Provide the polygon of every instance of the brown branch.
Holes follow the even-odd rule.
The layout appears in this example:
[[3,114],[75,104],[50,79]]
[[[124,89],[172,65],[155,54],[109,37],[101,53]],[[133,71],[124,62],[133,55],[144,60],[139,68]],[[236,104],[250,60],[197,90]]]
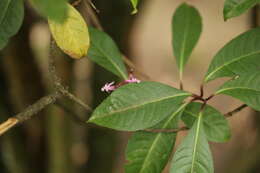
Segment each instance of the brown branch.
[[223,115],[226,117],[230,117],[239,112],[245,108],[248,107],[246,104],[242,104],[242,105],[229,112],[228,112],[225,114]]
[[88,105],[86,104],[81,100],[68,91],[67,87],[66,87],[60,82],[62,81],[60,77],[58,77],[56,70],[55,61],[54,63],[55,56],[55,52],[57,48],[55,45],[55,43],[52,39],[51,44],[50,52],[49,63],[49,71],[52,81],[54,85],[54,88],[63,95],[72,100],[83,107],[84,108],[88,111],[92,111],[92,108]]
[[181,127],[177,129],[148,129],[144,130],[145,132],[156,133],[177,133],[177,132],[189,130],[189,128],[185,126],[183,127]]
[[62,96],[60,93],[56,92],[55,93],[47,96],[43,97],[39,100],[33,104],[29,106],[23,111],[14,116],[15,117],[10,118],[1,124],[0,125],[0,136],[13,127],[19,123],[21,123],[31,118],[38,113],[47,106],[55,102],[58,98]]

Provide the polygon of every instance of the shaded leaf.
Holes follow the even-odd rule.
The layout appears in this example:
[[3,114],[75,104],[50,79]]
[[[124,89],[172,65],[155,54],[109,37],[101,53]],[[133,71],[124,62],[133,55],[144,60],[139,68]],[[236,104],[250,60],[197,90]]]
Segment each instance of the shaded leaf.
[[225,83],[217,90],[216,94],[223,94],[231,96],[240,100],[245,103],[249,106],[259,111],[260,111],[260,72],[256,72],[254,73],[246,74],[234,80],[231,80]]
[[244,33],[232,40],[221,49],[215,56],[212,61],[210,65],[207,73],[205,77],[204,81],[207,82],[220,77],[232,77],[255,71],[259,71],[260,69],[259,63],[260,57],[260,28],[255,28]]
[[213,161],[208,142],[205,133],[204,129],[203,116],[201,112],[190,130],[188,134],[177,149],[175,153],[171,164],[170,173],[212,173],[214,172],[213,165]]
[[138,11],[137,6],[139,2],[139,0],[131,0],[132,5],[134,9],[133,8],[132,14],[136,14]]
[[109,71],[120,77],[127,80],[128,76],[127,71],[122,59],[122,55],[117,46],[110,36],[103,32],[96,29],[90,27],[89,32],[90,30],[90,35],[91,41],[90,48],[88,53],[88,57],[93,61],[95,62]]
[[68,9],[68,13],[66,18],[63,23],[60,23],[50,19],[48,20],[51,32],[58,46],[67,54],[73,58],[74,58],[78,59],[83,57],[86,56],[89,46],[89,37],[88,28],[83,18],[77,10],[72,6],[68,4],[67,5]]
[[[128,161],[129,161],[125,167],[126,173],[161,173],[167,163],[172,150],[175,143],[177,133],[162,133],[140,132],[136,132],[130,139],[127,148],[126,153],[126,157]],[[186,104],[174,105],[175,109],[174,113],[169,117],[168,117],[153,128],[157,129],[177,129],[180,116]]]
[[89,121],[96,124],[118,130],[134,131],[148,128],[153,126],[170,115],[175,111],[174,104],[179,104],[186,98],[191,94],[157,82],[142,82],[140,83],[134,83],[126,85],[121,87],[116,90],[96,108],[91,117]]
[[0,44],[0,49],[2,49],[7,43],[9,38],[16,34],[20,28],[22,24],[24,16],[24,9],[23,0],[0,0]]
[[224,20],[226,20],[230,18],[238,16],[245,12],[249,9],[256,5],[256,4],[260,2],[259,0],[226,0],[224,4],[224,11],[223,9]]
[[33,5],[39,12],[39,13],[48,18],[51,20],[53,20],[56,22],[63,23],[67,16],[68,5],[67,7],[67,1],[69,0],[31,0],[31,1]]
[[200,15],[196,8],[193,7],[184,3],[177,8],[177,9],[173,16],[172,23],[172,38],[173,52],[175,56],[180,73],[181,78],[182,76],[183,71],[186,63],[191,54],[191,53],[199,39],[202,29],[202,23]]
[[[218,111],[212,107],[208,105],[204,108],[203,123],[204,127],[206,136],[209,141],[218,142],[225,142],[229,140],[231,136],[231,131],[228,122],[222,114]],[[182,115],[182,119],[190,129],[198,117],[202,104],[203,103],[197,103],[195,102],[188,105]]]

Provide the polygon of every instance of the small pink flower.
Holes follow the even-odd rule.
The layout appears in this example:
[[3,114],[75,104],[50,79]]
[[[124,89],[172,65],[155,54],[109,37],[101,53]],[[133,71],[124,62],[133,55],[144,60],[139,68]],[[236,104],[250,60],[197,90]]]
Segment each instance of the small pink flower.
[[141,81],[133,76],[134,75],[130,74],[128,79],[124,81],[127,83],[140,83]]
[[114,81],[110,83],[106,83],[101,89],[101,91],[102,91],[105,92],[103,91],[109,92],[113,91],[117,88],[116,87],[114,84],[115,82]]
[[115,90],[116,89],[124,85],[131,83],[140,83],[141,81],[133,76],[134,75],[130,74],[129,75],[128,79],[123,81],[119,83],[114,85],[115,82],[107,83],[101,88],[101,91],[105,92],[109,92],[108,93]]

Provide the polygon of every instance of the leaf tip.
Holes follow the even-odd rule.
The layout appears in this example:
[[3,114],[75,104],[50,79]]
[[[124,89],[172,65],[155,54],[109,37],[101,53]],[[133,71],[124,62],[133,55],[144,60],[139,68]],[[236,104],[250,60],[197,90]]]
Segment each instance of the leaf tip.
[[134,15],[138,13],[138,9],[136,7],[131,13],[131,15]]

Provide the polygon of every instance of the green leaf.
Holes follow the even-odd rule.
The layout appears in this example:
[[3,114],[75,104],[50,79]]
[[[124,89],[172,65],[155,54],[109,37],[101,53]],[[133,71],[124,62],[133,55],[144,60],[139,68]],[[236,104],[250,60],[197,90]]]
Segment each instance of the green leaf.
[[244,33],[232,40],[221,49],[215,56],[209,67],[208,71],[205,77],[204,81],[207,82],[220,77],[232,77],[255,71],[259,71],[260,69],[259,63],[260,57],[260,28],[255,28]]
[[180,72],[180,76],[182,79],[182,75],[184,68],[184,67],[187,62],[189,57],[190,57],[191,53],[198,41],[202,30],[202,23],[200,15],[196,8],[193,7],[184,3],[177,8],[177,9],[173,16],[172,23],[172,38],[173,52],[176,58],[177,64]]
[[202,113],[200,113],[197,120],[196,120],[188,134],[184,139],[180,145],[175,153],[171,164],[170,173],[213,173],[214,171],[213,165],[213,161],[209,146],[205,133],[204,128],[203,117]]
[[109,71],[120,77],[127,80],[128,76],[127,71],[125,66],[123,62],[121,53],[115,43],[110,36],[105,33],[96,29],[89,27],[91,41],[90,48],[88,54],[88,56],[91,60],[95,62]]
[[67,3],[68,0],[31,0],[32,5],[38,10],[40,14],[46,17],[51,20],[55,21],[56,22],[63,23],[67,16],[67,12],[68,8]]
[[231,80],[225,83],[217,90],[216,94],[223,94],[231,96],[240,100],[245,103],[249,106],[259,111],[260,111],[260,72],[256,72],[254,73],[246,74],[234,80]]
[[142,82],[140,83],[134,83],[126,85],[121,87],[116,90],[96,108],[91,117],[89,122],[95,123],[99,125],[119,130],[134,131],[148,128],[153,126],[170,115],[175,111],[174,104],[179,104],[186,98],[192,94],[170,87],[170,86],[155,82]]
[[[162,133],[140,132],[136,132],[130,139],[127,148],[126,153],[126,157],[128,161],[129,161],[125,167],[126,173],[161,173],[167,163],[173,147],[175,143],[177,133]],[[175,112],[169,117],[168,117],[153,128],[157,129],[171,129],[178,128],[178,123],[180,118],[180,114],[181,114],[186,104],[172,106],[175,107]]]
[[60,23],[50,19],[48,20],[51,32],[58,46],[67,54],[74,58],[78,59],[83,57],[86,56],[89,46],[89,37],[88,28],[83,18],[77,10],[72,6],[68,4],[67,5],[68,11],[68,15],[63,23]]
[[[222,114],[218,111],[212,107],[208,105],[204,108],[203,123],[204,127],[206,136],[209,141],[218,142],[225,142],[229,140],[231,136],[231,131],[228,122]],[[197,103],[195,102],[188,105],[182,115],[182,119],[190,129],[198,117],[202,104],[203,103]]]
[[23,0],[0,0],[0,44],[0,49],[2,49],[7,43],[9,38],[16,34],[20,28],[22,24],[24,16],[24,9]]
[[138,11],[137,6],[139,2],[139,0],[131,0],[132,5],[134,9],[133,8],[132,14],[136,14]]
[[224,13],[224,19],[225,21],[230,18],[238,16],[245,12],[249,9],[256,5],[256,4],[260,2],[259,0],[226,0],[224,6],[223,15]]

